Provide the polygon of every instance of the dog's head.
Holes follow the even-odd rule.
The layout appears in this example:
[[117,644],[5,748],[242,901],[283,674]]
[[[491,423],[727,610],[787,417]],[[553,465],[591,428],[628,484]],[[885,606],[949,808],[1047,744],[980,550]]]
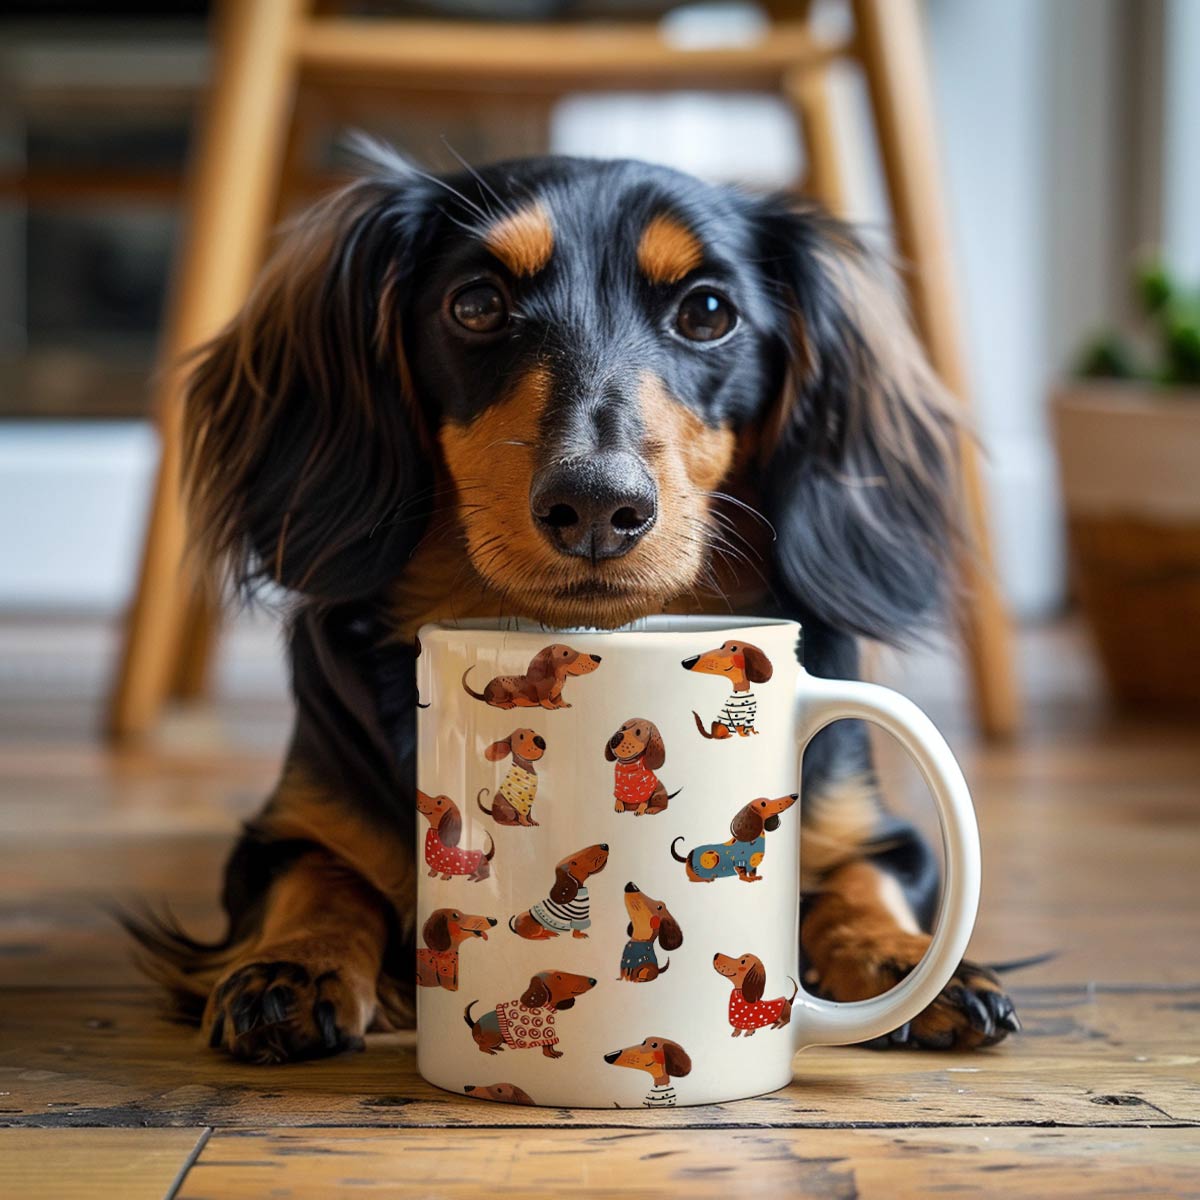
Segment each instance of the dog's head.
[[528,1094],[519,1086],[505,1082],[488,1085],[465,1085],[463,1089],[465,1093],[475,1098],[484,1099],[495,1102],[531,1106],[535,1103]]
[[548,1008],[555,1011],[564,1011],[573,1007],[576,998],[595,986],[597,979],[572,973],[557,971],[542,971],[531,977],[529,985],[520,998],[522,1004],[530,1008]]
[[656,770],[662,767],[665,761],[665,746],[661,735],[655,723],[644,718],[635,718],[626,721],[606,742],[605,757],[607,761],[631,762],[642,756],[645,766],[651,770]]
[[681,665],[687,670],[702,674],[710,674],[732,680],[736,687],[743,687],[749,683],[762,683],[770,680],[774,671],[771,662],[760,648],[745,642],[727,641],[716,649],[682,660]]
[[474,572],[513,612],[556,625],[613,625],[660,609],[707,579],[709,557],[736,553],[721,492],[738,491],[775,526],[774,563],[761,565],[815,620],[893,640],[929,607],[952,546],[954,432],[950,412],[877,265],[849,229],[786,198],[758,198],[646,164],[547,158],[505,163],[437,180],[381,153],[366,177],[321,204],[287,235],[240,314],[201,353],[190,381],[185,423],[187,478],[196,539],[210,558],[229,561],[241,583],[270,580],[325,602],[371,595],[403,576],[426,532],[447,545],[459,534]]
[[477,937],[488,941],[488,930],[496,926],[497,919],[481,915],[463,914],[457,910],[442,908],[434,911],[427,919],[422,930],[422,935],[428,949],[438,952],[446,951],[466,940]]
[[730,832],[735,840],[741,842],[753,841],[766,832],[772,832],[778,828],[780,823],[780,814],[788,810],[798,800],[798,794],[790,794],[777,798],[760,798],[746,805],[736,813],[730,824]]
[[555,868],[555,880],[548,897],[557,903],[568,903],[575,899],[581,887],[589,877],[603,870],[608,861],[609,847],[604,843],[588,846],[560,861]]
[[497,762],[512,754],[532,763],[541,759],[546,749],[545,739],[533,730],[526,728],[515,729],[507,738],[490,744],[485,750],[485,757],[488,761]]
[[678,949],[683,943],[683,934],[680,926],[663,901],[656,900],[645,893],[631,880],[624,888],[625,904],[630,920],[627,930],[627,937],[641,941],[649,941],[657,937],[664,950]]
[[731,980],[736,988],[741,990],[744,999],[751,1004],[761,1000],[765,987],[765,970],[760,959],[752,954],[746,954],[736,958],[718,952],[714,957],[714,969],[721,975]]
[[683,1077],[690,1073],[692,1065],[690,1057],[677,1042],[659,1037],[649,1037],[639,1044],[604,1054],[604,1060],[611,1065],[644,1070],[657,1077]]

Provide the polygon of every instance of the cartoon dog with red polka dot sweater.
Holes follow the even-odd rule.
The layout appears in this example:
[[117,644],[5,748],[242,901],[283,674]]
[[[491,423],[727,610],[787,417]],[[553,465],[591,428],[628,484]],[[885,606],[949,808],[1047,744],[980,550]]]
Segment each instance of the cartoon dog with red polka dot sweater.
[[448,882],[453,876],[466,876],[470,882],[479,882],[489,877],[491,860],[496,852],[489,835],[489,848],[486,852],[479,850],[464,850],[459,847],[462,831],[462,819],[457,805],[445,795],[431,796],[417,789],[417,808],[430,822],[424,845],[424,857],[431,878],[439,875]]
[[665,745],[657,726],[646,718],[635,718],[626,721],[607,741],[604,752],[606,760],[614,763],[614,792],[616,813],[633,812],[636,816],[661,813],[667,808],[669,800],[679,794],[680,789],[669,794],[654,772],[665,763]]
[[755,955],[745,954],[737,958],[718,953],[714,955],[714,968],[718,974],[733,981],[728,1010],[728,1018],[732,1028],[732,1037],[751,1036],[760,1028],[767,1026],[773,1029],[782,1028],[790,1023],[793,1004],[799,988],[793,979],[794,989],[790,998],[782,996],[769,1000],[762,999],[765,988],[766,974],[761,960]]

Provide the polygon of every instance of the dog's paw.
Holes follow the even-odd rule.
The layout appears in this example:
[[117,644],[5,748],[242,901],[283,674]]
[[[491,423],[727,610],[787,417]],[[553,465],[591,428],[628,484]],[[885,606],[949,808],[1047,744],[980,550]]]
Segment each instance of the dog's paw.
[[[933,1003],[911,1021],[891,1033],[866,1044],[876,1048],[911,1046],[926,1049],[961,1050],[994,1045],[1021,1028],[1012,1000],[1003,990],[996,974],[984,967],[964,959]],[[869,937],[845,935],[842,944],[824,947],[818,963],[806,974],[806,986],[818,995],[841,1002],[870,998],[888,991],[911,972],[923,956],[930,937],[898,930]]]
[[337,968],[323,969],[302,962],[265,957],[235,965],[216,985],[206,1007],[203,1030],[211,1047],[223,1049],[237,1059],[258,1064],[276,1064],[315,1058],[363,1048],[363,1034],[374,1006],[374,995],[366,995],[364,985]]

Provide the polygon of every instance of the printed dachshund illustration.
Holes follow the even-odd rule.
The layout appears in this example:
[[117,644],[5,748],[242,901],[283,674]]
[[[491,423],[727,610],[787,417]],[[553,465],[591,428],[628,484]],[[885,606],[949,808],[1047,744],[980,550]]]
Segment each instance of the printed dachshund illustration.
[[464,672],[462,679],[463,688],[469,695],[494,707],[509,709],[516,707],[568,708],[572,706],[561,697],[567,677],[592,673],[602,661],[599,655],[581,653],[564,644],[551,644],[534,656],[525,675],[497,676],[490,680],[482,693],[474,691],[466,681],[471,668]]
[[464,1018],[480,1051],[492,1056],[506,1048],[522,1049],[540,1048],[545,1057],[555,1059],[562,1057],[562,1053],[554,1048],[559,1041],[555,1025],[556,1015],[573,1007],[576,999],[596,985],[594,978],[557,970],[547,970],[533,975],[524,993],[516,1000],[502,1002],[475,1021],[470,1012],[478,1000],[471,1001],[464,1010]]
[[535,904],[531,908],[509,919],[509,928],[524,939],[533,940],[552,938],[568,932],[578,939],[587,938],[586,930],[591,926],[589,893],[586,883],[589,877],[603,870],[608,860],[609,848],[607,844],[597,844],[586,847],[563,859],[555,866],[555,881],[546,899]]
[[457,805],[446,795],[431,796],[417,789],[417,808],[430,822],[424,845],[424,858],[431,878],[440,875],[446,882],[454,876],[466,876],[471,882],[479,882],[489,877],[491,861],[495,853],[495,847],[490,838],[488,851],[460,849],[458,844],[462,834],[462,819]]
[[728,842],[700,845],[682,856],[676,850],[677,843],[683,840],[682,836],[675,838],[671,845],[672,858],[686,865],[688,878],[694,882],[711,882],[717,879],[735,876],[745,882],[757,882],[762,878],[757,872],[765,853],[765,834],[779,828],[780,814],[790,809],[799,797],[794,793],[775,799],[759,798],[746,805],[737,812],[730,825],[731,838]]
[[536,1103],[525,1091],[516,1085],[504,1082],[488,1085],[479,1085],[469,1084],[464,1086],[463,1091],[474,1098],[499,1103],[532,1106]]
[[459,981],[459,946],[465,941],[476,938],[488,941],[487,930],[496,926],[497,920],[488,916],[463,914],[451,908],[441,908],[434,911],[425,922],[422,932],[425,947],[417,950],[417,986],[438,987],[452,991],[457,990]]
[[665,951],[675,950],[683,944],[682,930],[663,902],[651,898],[630,880],[624,890],[625,905],[630,919],[627,931],[628,940],[623,952],[620,965],[620,979],[636,983],[653,981],[669,969],[670,960],[660,966],[654,948],[656,938]]
[[634,812],[636,816],[661,813],[681,789],[669,794],[654,772],[665,763],[665,745],[657,726],[646,718],[635,718],[626,721],[607,741],[604,752],[606,760],[615,763],[614,782],[615,812]]
[[649,1108],[674,1107],[677,1102],[675,1090],[670,1079],[688,1076],[692,1068],[691,1058],[678,1043],[662,1037],[652,1036],[635,1045],[604,1054],[604,1061],[611,1065],[646,1071],[652,1078],[653,1084],[642,1105]]
[[536,826],[540,823],[532,818],[532,807],[537,795],[538,781],[535,764],[546,752],[546,740],[530,728],[518,728],[506,738],[493,743],[484,751],[487,761],[498,762],[511,755],[512,763],[493,800],[490,809],[482,802],[489,789],[484,786],[477,795],[477,803],[481,811],[503,826]]
[[758,702],[749,684],[767,682],[772,677],[773,667],[764,652],[757,647],[743,642],[727,641],[716,649],[682,660],[683,669],[728,679],[732,685],[732,691],[708,731],[698,713],[693,714],[699,732],[707,739],[727,739],[735,733],[741,737],[757,734],[755,723]]
[[773,1029],[783,1028],[790,1023],[794,1001],[799,989],[798,983],[792,979],[793,991],[790,997],[781,996],[770,1000],[763,1000],[767,974],[760,958],[752,954],[745,954],[736,958],[716,952],[713,961],[716,972],[734,983],[727,1010],[733,1037],[752,1036],[760,1028],[767,1026]]

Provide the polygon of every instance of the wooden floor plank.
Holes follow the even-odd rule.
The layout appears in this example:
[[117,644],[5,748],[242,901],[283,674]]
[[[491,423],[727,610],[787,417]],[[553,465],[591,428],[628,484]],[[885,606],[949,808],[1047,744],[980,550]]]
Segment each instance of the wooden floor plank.
[[69,1200],[81,1196],[93,1200],[164,1200],[171,1195],[175,1181],[184,1174],[206,1131],[194,1129],[94,1129],[88,1130],[0,1129],[0,1196],[16,1200]]
[[691,1200],[747,1195],[821,1200],[949,1194],[1018,1197],[1185,1197],[1200,1194],[1196,1137],[1192,1131],[984,1129],[973,1130],[845,1131],[542,1131],[532,1138],[513,1131],[437,1131],[333,1130],[218,1132],[212,1137],[183,1182],[179,1200],[302,1200],[352,1195],[435,1196],[451,1200],[491,1196],[686,1197]]
[[[209,1125],[225,1128],[271,1125],[520,1126],[775,1126],[1047,1124],[1067,1126],[1200,1124],[1200,989],[1117,991],[1049,988],[1020,995],[1026,1034],[991,1051],[956,1055],[835,1048],[811,1050],[797,1057],[792,1087],[755,1101],[646,1114],[624,1110],[541,1110],[483,1103],[435,1090],[416,1076],[412,1033],[370,1036],[367,1052],[330,1061],[271,1068],[238,1065],[198,1044],[195,1033],[160,1020],[149,991],[0,991],[0,1123],[47,1126]],[[481,1083],[490,1083],[491,1060],[481,1057]]]

